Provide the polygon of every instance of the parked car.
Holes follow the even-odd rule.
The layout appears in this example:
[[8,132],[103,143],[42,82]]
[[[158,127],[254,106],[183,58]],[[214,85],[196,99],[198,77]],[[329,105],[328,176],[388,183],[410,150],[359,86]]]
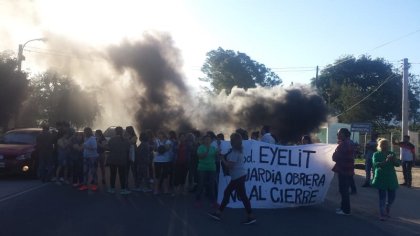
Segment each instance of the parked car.
[[23,129],[17,129],[6,132],[0,139],[0,173],[16,173],[35,174],[37,169],[38,159],[38,155],[35,147],[36,145],[36,137],[41,133],[42,129],[40,128],[27,128]]

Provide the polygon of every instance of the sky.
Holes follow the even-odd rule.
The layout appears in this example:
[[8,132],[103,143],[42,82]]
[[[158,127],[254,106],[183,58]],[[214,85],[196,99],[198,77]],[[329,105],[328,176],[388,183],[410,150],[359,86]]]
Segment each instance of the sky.
[[[79,42],[97,47],[118,43],[125,39],[134,40],[142,37],[143,32],[153,30],[171,33],[176,46],[181,50],[184,74],[191,85],[198,86],[197,78],[203,76],[200,71],[206,57],[206,53],[219,47],[245,53],[254,60],[267,66],[278,74],[286,86],[292,82],[306,84],[316,75],[316,65],[322,70],[325,66],[346,55],[360,56],[366,54],[374,58],[381,57],[399,67],[403,58],[407,58],[413,64],[409,72],[420,75],[420,0],[357,0],[347,1],[319,0],[315,1],[283,0],[226,0],[136,1],[121,0],[115,1],[85,0],[46,0],[42,1],[18,0],[0,0],[0,51],[9,50],[17,51],[18,45],[32,39],[45,37],[47,31]],[[25,70],[33,72],[49,65],[41,65],[35,58],[40,54],[45,57],[64,56],[63,48],[58,47],[51,51],[43,50],[48,42],[34,41],[27,44],[24,52],[26,59],[21,67]]]

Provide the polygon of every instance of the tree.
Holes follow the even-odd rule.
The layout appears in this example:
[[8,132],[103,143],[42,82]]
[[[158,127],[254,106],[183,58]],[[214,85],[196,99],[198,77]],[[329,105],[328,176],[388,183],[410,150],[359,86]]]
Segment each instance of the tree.
[[12,56],[12,53],[6,52],[2,52],[0,55],[0,128],[8,128],[10,120],[16,122],[15,118],[19,110],[21,102],[26,98],[27,92],[28,82],[26,74],[17,70],[17,59]]
[[85,126],[91,126],[96,116],[99,114],[100,108],[94,94],[88,91],[84,90],[78,85],[69,77],[49,70],[48,72],[38,75],[31,79],[30,87],[31,95],[24,105],[24,109],[21,114],[21,122],[31,126],[41,123],[40,121],[46,120],[53,125],[58,121],[69,121],[74,127],[81,128]]
[[229,94],[234,86],[245,89],[257,87],[255,86],[272,87],[281,84],[281,80],[278,75],[273,72],[263,64],[256,62],[244,53],[239,52],[235,52],[231,50],[225,50],[220,47],[216,50],[213,50],[207,53],[207,57],[205,62],[201,69],[206,76],[205,78],[200,78],[201,81],[209,82],[214,93],[220,93],[224,88],[227,94]]
[[[351,122],[371,122],[377,125],[387,125],[392,119],[401,119],[402,76],[400,72],[382,58],[372,59],[368,56],[364,55],[357,59],[352,56],[347,56],[338,60],[332,65],[328,65],[321,73],[317,80],[313,77],[312,84],[326,100],[333,115],[338,115],[338,120],[341,122],[353,123]],[[409,96],[410,106],[410,114],[416,114],[419,107],[419,102],[414,95],[415,87],[410,86]],[[411,85],[414,85],[412,78]]]

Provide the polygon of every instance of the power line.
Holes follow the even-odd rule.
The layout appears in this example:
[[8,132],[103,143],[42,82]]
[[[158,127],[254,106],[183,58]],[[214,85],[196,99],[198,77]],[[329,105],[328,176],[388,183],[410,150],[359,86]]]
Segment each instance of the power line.
[[394,73],[392,76],[391,74],[388,78],[387,77],[383,83],[382,83],[369,94],[359,101],[353,105],[351,106],[347,109],[339,114],[333,117],[336,118],[347,112],[355,107],[364,101],[376,92],[386,83],[393,78],[397,77],[396,76]]

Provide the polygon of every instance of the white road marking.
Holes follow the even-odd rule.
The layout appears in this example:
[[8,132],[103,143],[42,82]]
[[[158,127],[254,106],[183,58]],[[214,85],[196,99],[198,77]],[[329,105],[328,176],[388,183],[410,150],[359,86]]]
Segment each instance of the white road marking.
[[15,193],[7,196],[0,199],[0,203],[17,197],[30,192],[35,190],[39,189],[48,185],[48,183],[44,183],[44,184],[39,185],[25,190],[20,192]]

